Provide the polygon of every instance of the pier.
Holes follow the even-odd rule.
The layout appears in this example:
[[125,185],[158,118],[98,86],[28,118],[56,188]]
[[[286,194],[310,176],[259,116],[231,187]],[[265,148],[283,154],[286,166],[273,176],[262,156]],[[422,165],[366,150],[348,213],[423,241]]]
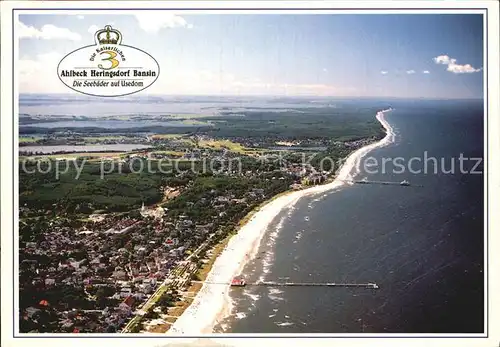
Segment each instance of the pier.
[[248,284],[246,285],[267,286],[303,286],[326,287],[358,287],[375,289],[379,288],[377,284],[373,283],[327,283],[329,282],[323,283],[315,283],[287,282],[276,282],[270,281],[272,282],[266,281],[268,282],[259,282]]
[[[240,287],[247,286],[258,286],[281,287],[289,286],[304,287],[352,287],[374,289],[379,289],[379,286],[375,283],[345,283],[323,282],[287,282],[265,281],[260,282],[244,282],[244,284],[239,284],[234,286]],[[195,281],[191,282],[200,283],[212,284],[225,285],[231,285],[231,283],[223,282]]]
[[421,185],[417,185],[411,184],[407,181],[398,182],[390,181],[370,181],[365,179],[363,180],[346,180],[345,182],[349,183],[362,184],[370,184],[389,185],[395,185],[405,187],[411,187],[409,186],[416,187],[424,187]]

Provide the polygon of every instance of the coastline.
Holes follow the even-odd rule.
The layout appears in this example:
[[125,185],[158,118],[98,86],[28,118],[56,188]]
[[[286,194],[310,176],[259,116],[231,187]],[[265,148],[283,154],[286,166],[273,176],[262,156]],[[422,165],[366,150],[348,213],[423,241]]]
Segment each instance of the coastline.
[[394,142],[395,135],[393,129],[384,117],[384,113],[394,110],[388,109],[377,112],[376,118],[382,125],[386,132],[385,137],[378,141],[367,145],[356,150],[349,155],[333,181],[301,190],[284,192],[263,203],[243,219],[239,229],[236,234],[229,238],[222,252],[217,257],[204,281],[205,281],[192,302],[172,325],[166,334],[173,335],[196,335],[212,333],[213,327],[221,320],[230,315],[232,308],[229,285],[211,284],[205,282],[222,283],[230,283],[233,277],[241,273],[245,265],[256,256],[261,242],[266,233],[268,226],[283,209],[293,206],[300,198],[310,195],[329,191],[349,183],[359,171],[360,159],[374,149],[383,147]]

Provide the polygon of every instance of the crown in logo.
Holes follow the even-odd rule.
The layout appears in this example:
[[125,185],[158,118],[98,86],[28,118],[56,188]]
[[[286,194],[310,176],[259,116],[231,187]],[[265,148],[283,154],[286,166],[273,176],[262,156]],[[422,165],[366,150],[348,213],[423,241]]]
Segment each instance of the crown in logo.
[[110,25],[106,25],[104,28],[96,32],[95,37],[95,39],[96,43],[103,44],[120,44],[121,42],[122,37],[121,33],[117,30],[112,28]]

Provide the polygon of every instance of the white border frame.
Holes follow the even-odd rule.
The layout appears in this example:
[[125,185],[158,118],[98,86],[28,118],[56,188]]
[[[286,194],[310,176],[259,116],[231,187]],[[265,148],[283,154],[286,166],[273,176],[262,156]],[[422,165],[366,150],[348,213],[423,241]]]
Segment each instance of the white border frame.
[[[441,346],[500,346],[500,332],[495,332],[495,322],[500,323],[498,311],[499,300],[491,294],[500,292],[499,280],[500,266],[493,249],[498,250],[500,236],[493,234],[492,230],[500,230],[497,216],[493,213],[499,206],[496,191],[499,187],[499,162],[492,160],[492,153],[499,151],[499,119],[495,116],[499,114],[499,104],[497,96],[499,91],[498,44],[495,33],[499,32],[498,5],[497,1],[414,1],[408,2],[383,1],[379,2],[367,1],[348,2],[342,1],[276,1],[202,2],[198,1],[168,2],[114,2],[110,1],[88,2],[44,2],[21,1],[17,2],[2,2],[1,20],[2,26],[2,46],[1,104],[2,108],[1,125],[1,188],[2,260],[2,345],[9,346],[35,343],[44,340],[54,346],[64,345],[70,342],[77,345],[97,341],[112,345],[156,345],[164,343],[168,340],[182,342],[180,337],[167,339],[165,334],[153,334],[146,337],[142,334],[128,334],[119,338],[114,334],[81,334],[78,339],[72,334],[44,334],[43,340],[31,334],[16,334],[13,340],[12,333],[18,321],[11,321],[15,303],[11,303],[10,298],[17,297],[18,292],[12,292],[12,278],[14,278],[14,287],[18,289],[18,279],[12,272],[12,264],[15,273],[18,269],[18,262],[12,263],[13,255],[18,253],[18,244],[14,241],[18,235],[17,192],[12,196],[12,185],[18,186],[18,166],[14,165],[14,176],[12,176],[12,153],[16,162],[17,157],[18,137],[11,134],[10,129],[17,129],[17,117],[11,118],[12,114],[18,114],[18,85],[12,81],[12,57],[18,61],[18,40],[15,40],[15,50],[11,52],[12,36],[12,9],[22,9],[23,14],[42,12],[34,9],[75,8],[80,10],[57,10],[57,14],[89,14],[118,13],[111,8],[170,8],[177,14],[244,14],[253,13],[264,14],[262,8],[273,8],[265,12],[294,14],[309,13],[331,14],[335,13],[350,14],[371,12],[363,8],[378,9],[376,13],[437,13],[429,7],[439,8],[439,13],[464,13],[464,9],[469,13],[485,13],[480,8],[488,8],[488,20],[485,24],[484,45],[488,47],[484,66],[485,118],[485,156],[485,203],[490,213],[485,209],[485,224],[489,225],[488,247],[485,251],[485,299],[485,311],[489,316],[485,323],[485,330],[489,335],[485,338],[486,334],[271,334],[233,334],[212,334],[203,336],[214,338],[224,336],[219,343],[233,345],[236,340],[240,344],[270,343],[274,344],[307,343],[314,346],[335,344],[362,345],[417,345],[421,344]],[[13,214],[15,229],[12,236],[12,218]],[[93,339],[84,338],[83,335],[91,335]],[[12,105],[12,91],[16,97]],[[257,341],[247,337],[261,337]],[[198,10],[181,10],[186,8],[195,8]],[[294,8],[300,10],[287,10],[282,8]],[[16,18],[22,12],[16,10]],[[339,10],[335,8],[347,8],[350,10]],[[237,340],[227,339],[240,336]],[[315,338],[303,340],[307,336]],[[268,337],[284,337],[279,339]],[[489,289],[486,285],[487,276]]]

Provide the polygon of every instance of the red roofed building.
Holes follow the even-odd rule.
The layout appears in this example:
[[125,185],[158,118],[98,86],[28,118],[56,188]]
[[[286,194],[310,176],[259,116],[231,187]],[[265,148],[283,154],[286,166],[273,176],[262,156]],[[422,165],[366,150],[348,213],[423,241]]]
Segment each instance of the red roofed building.
[[132,306],[135,301],[135,300],[130,294],[128,297],[124,299],[123,303],[124,303],[130,307],[132,307]]
[[246,285],[246,283],[244,279],[240,277],[236,277],[232,279],[231,286],[237,286],[241,287]]

